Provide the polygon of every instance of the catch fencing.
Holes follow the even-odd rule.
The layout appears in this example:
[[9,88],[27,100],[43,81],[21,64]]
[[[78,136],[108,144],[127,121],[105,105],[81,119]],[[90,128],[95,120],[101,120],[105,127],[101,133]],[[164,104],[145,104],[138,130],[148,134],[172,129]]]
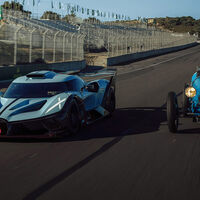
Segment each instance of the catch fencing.
[[25,63],[42,62],[53,63],[57,62],[76,61],[83,60],[84,58],[83,45],[85,36],[78,33],[74,31],[65,31],[58,28],[54,28],[48,25],[49,24],[42,23],[38,20],[29,18],[26,16],[20,15],[20,13],[16,11],[8,11],[4,13],[4,23],[0,27],[0,65],[7,65]]
[[84,60],[85,54],[91,53],[102,53],[108,57],[112,57],[122,55],[135,53],[172,47],[179,46],[192,43],[197,41],[197,37],[191,35],[187,33],[179,34],[144,25],[134,24],[128,24],[117,22],[104,22],[78,19],[78,22],[59,20],[41,20],[32,16],[32,18],[29,13],[25,13],[18,11],[7,10],[3,9],[3,20],[0,26],[0,65],[13,65],[21,63],[45,62],[49,63]]
[[94,47],[100,51],[102,47],[105,48],[107,52],[107,56],[110,57],[141,52],[166,48],[179,46],[192,43],[197,41],[197,36],[192,36],[188,33],[175,33],[168,31],[161,30],[154,27],[140,27],[137,25],[127,25],[116,23],[99,24],[95,23],[91,24],[92,23],[86,23],[88,24],[83,24],[81,28],[81,32],[86,35],[88,49],[92,51]]

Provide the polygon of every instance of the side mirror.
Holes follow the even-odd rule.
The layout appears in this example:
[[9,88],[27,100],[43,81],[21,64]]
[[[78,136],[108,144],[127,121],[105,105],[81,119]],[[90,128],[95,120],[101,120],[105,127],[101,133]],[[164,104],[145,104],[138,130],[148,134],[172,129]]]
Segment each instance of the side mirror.
[[90,92],[96,92],[97,93],[99,89],[99,86],[97,82],[91,82],[93,83],[89,83],[86,87],[86,89]]
[[87,88],[85,86],[81,88],[81,92],[85,91],[83,90]]

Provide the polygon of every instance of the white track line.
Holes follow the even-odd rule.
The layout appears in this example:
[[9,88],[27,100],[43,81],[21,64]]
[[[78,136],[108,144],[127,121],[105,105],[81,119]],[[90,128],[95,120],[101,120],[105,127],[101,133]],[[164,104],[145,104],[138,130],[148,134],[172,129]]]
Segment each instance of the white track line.
[[118,75],[128,74],[129,73],[138,71],[150,68],[154,66],[157,66],[161,64],[166,63],[173,60],[183,57],[187,55],[193,54],[195,52],[191,52],[180,56],[175,57],[161,62],[150,65],[142,68],[134,69],[136,70],[131,70],[126,72],[118,73]]

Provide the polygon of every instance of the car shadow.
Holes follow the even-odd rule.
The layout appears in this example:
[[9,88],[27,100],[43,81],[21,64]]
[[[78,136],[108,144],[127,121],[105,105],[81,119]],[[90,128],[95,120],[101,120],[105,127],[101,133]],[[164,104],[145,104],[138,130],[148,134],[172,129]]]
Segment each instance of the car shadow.
[[115,137],[123,135],[127,135],[142,134],[154,132],[159,130],[160,124],[165,121],[166,121],[166,112],[164,108],[154,107],[136,107],[132,108],[123,108],[117,109],[111,118],[105,118],[99,121],[95,124],[95,123],[88,127],[86,127],[76,136],[74,136],[70,138],[67,139],[69,140],[85,140],[94,138],[98,138]]
[[145,134],[154,132],[158,131],[161,123],[166,121],[166,113],[165,108],[161,107],[135,107],[133,108],[122,108],[116,109],[112,117],[107,117],[100,120],[92,124],[82,128],[78,134],[74,135],[69,135],[65,137],[58,138],[42,139],[38,139],[24,138],[26,139],[16,138],[0,139],[0,142],[19,142],[23,143],[34,142],[58,142],[77,141],[93,139],[98,138],[107,138],[109,137],[114,138],[119,136],[123,136],[139,134]]
[[177,134],[200,134],[200,128],[196,128],[192,129],[188,129],[178,130]]

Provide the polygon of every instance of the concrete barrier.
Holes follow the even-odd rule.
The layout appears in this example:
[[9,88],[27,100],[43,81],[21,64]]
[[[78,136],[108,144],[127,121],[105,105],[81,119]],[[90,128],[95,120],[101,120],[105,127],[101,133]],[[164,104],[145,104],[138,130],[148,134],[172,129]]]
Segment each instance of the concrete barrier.
[[198,45],[198,43],[194,42],[196,43],[193,43],[185,45],[174,47],[166,48],[155,50],[148,51],[144,52],[140,52],[136,53],[123,55],[114,57],[111,57],[107,59],[107,66],[111,66],[120,64],[132,61],[136,61],[137,60],[146,58],[150,57],[157,56],[164,54],[181,50]]
[[80,61],[76,61],[59,63],[45,64],[30,64],[24,65],[8,66],[4,66],[0,67],[0,81],[9,80],[11,80],[19,76],[20,76],[24,75],[33,71],[42,70],[52,70],[63,71],[80,70],[85,68],[86,66],[86,61],[84,60]]

